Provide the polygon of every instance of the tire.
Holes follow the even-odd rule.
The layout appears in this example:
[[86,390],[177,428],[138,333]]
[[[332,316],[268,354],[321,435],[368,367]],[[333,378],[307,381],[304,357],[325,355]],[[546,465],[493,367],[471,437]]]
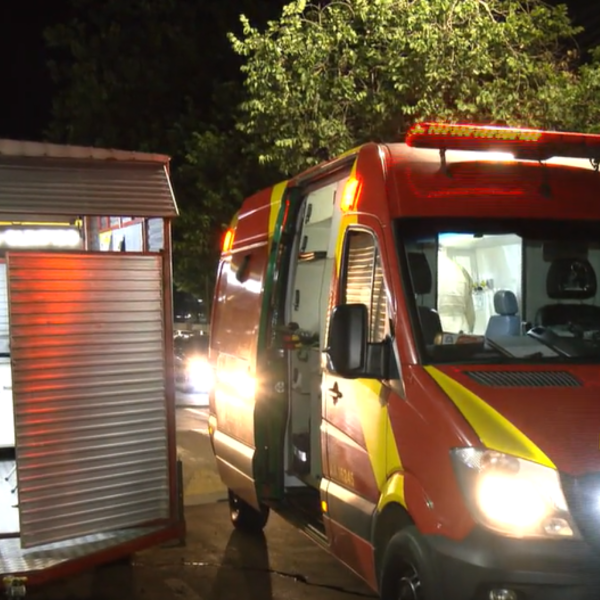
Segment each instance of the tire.
[[415,526],[409,526],[393,536],[389,542],[383,560],[380,582],[380,600],[438,600],[443,597],[438,583],[435,579],[435,572],[425,546],[420,540],[420,535]]
[[228,499],[230,511],[230,518],[234,527],[238,530],[249,533],[261,533],[268,521],[270,509],[262,504],[260,512],[256,509],[230,490],[228,490]]

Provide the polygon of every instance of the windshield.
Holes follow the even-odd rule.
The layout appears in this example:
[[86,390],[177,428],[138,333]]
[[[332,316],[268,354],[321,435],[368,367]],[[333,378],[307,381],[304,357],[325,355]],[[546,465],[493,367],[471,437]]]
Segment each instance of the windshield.
[[406,283],[414,316],[415,329],[423,350],[425,362],[584,361],[600,362],[600,296],[596,275],[600,270],[600,222],[525,220],[447,219],[404,219],[397,222],[397,231],[409,273]]

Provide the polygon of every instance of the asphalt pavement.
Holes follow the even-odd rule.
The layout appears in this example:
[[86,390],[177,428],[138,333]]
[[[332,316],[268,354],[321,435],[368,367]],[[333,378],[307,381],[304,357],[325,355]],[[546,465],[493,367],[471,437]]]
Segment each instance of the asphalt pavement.
[[27,595],[36,600],[306,600],[307,596],[312,600],[356,600],[376,597],[359,579],[340,565],[328,554],[273,513],[263,535],[253,536],[234,531],[229,521],[228,508],[224,501],[185,508],[188,532],[186,545],[151,549],[137,554],[130,564],[119,564],[101,567],[65,582],[41,588]]
[[206,399],[179,394],[177,401],[177,449],[183,464],[184,491],[187,537],[185,545],[173,544],[140,552],[128,562],[100,567],[67,580],[28,590],[27,597],[36,600],[305,600],[308,594],[312,600],[350,600],[375,596],[357,577],[338,563],[328,554],[272,512],[264,535],[251,536],[235,531],[230,523],[225,489],[218,476],[208,437]]

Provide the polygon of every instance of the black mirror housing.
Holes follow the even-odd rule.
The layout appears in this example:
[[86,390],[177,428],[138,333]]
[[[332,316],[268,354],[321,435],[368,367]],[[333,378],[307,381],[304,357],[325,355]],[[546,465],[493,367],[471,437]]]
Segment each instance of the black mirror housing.
[[392,359],[392,348],[390,338],[378,343],[368,343],[369,327],[368,308],[363,304],[345,304],[336,306],[332,311],[329,329],[328,344],[325,351],[328,357],[328,366],[331,371],[340,376],[349,379],[363,378],[378,379],[389,379],[393,377],[398,377],[397,367]]
[[335,307],[332,312],[329,330],[327,353],[334,371],[343,377],[352,378],[361,376],[365,369],[367,350],[368,318],[368,311],[366,306],[362,304],[343,304]]

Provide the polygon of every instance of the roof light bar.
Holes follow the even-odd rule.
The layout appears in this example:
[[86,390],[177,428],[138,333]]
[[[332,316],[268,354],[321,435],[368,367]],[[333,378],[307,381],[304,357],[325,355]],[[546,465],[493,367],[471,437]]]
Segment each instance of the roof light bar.
[[518,158],[536,160],[546,160],[552,157],[563,157],[587,159],[596,161],[600,159],[600,135],[576,133],[565,133],[532,129],[460,124],[436,123],[418,123],[411,127],[406,136],[406,144],[412,147],[445,150],[482,151],[507,152]]
[[541,138],[544,132],[539,130],[510,128],[506,127],[468,125],[436,123],[420,123],[413,126],[409,132],[409,136],[416,136],[423,135],[447,138],[470,138],[486,140],[512,140],[535,142]]

